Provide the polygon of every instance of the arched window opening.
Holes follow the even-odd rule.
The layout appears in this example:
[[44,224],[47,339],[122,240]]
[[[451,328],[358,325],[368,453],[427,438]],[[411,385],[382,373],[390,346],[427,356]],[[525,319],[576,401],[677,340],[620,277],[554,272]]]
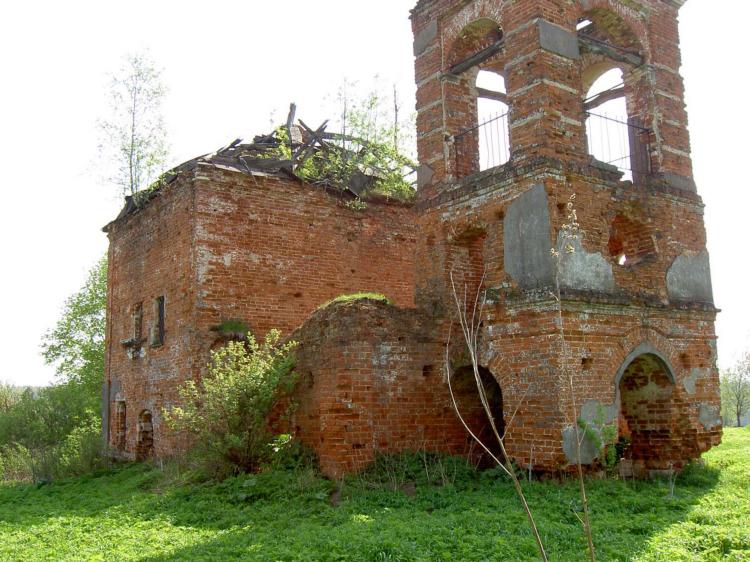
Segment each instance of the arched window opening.
[[614,167],[622,173],[622,179],[639,183],[644,175],[650,173],[650,133],[640,116],[629,112],[639,105],[633,84],[628,82],[633,76],[631,71],[643,65],[645,61],[639,40],[620,16],[606,9],[599,8],[588,11],[578,22],[577,32],[584,65],[583,77],[584,105],[588,146],[588,152],[597,160]]
[[649,162],[648,149],[649,133],[638,120],[629,116],[626,103],[622,71],[617,67],[606,72],[595,81],[587,93],[584,103],[586,110],[586,127],[589,153],[600,161],[616,167],[623,175],[623,179],[633,181],[636,174],[648,172]]
[[138,428],[136,448],[136,460],[141,461],[148,459],[153,455],[153,428],[152,415],[149,410],[143,410],[140,414],[138,420]]
[[459,178],[506,163],[510,158],[508,119],[508,99],[502,74],[504,46],[503,32],[496,22],[484,18],[471,23],[462,30],[451,49],[448,58],[449,66],[447,75],[452,76],[455,93],[448,108],[448,125],[453,133],[454,173]]
[[481,171],[502,165],[509,161],[510,157],[509,130],[508,125],[509,109],[505,81],[502,75],[491,71],[479,70],[476,81],[477,99],[479,166]]
[[476,92],[476,124],[462,131],[455,135],[456,153],[459,158],[475,160],[478,168],[472,171],[482,171],[501,166],[510,160],[509,113],[509,101],[507,96],[504,78],[501,74],[487,70],[479,70],[474,84]]
[[[471,430],[493,454],[496,458],[503,460],[500,447],[479,397],[474,371],[470,365],[455,370],[451,382],[457,406],[461,415]],[[500,437],[504,436],[505,428],[505,423],[503,415],[503,396],[500,386],[495,378],[489,370],[480,366],[479,371],[480,379],[485,391],[491,414]],[[472,456],[479,466],[486,467],[496,466],[493,460],[483,448],[474,442],[473,438],[467,436],[471,446]]]
[[122,451],[125,449],[126,441],[126,403],[122,400],[118,400],[115,404],[115,409],[113,422],[113,445],[117,451]]

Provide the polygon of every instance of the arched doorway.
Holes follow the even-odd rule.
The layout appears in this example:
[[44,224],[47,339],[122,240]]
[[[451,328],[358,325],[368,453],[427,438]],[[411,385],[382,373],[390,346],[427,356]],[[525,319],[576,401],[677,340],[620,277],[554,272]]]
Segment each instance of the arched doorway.
[[152,415],[149,410],[143,410],[140,414],[138,420],[138,428],[136,448],[136,461],[142,461],[148,459],[153,455],[153,430]]
[[[473,368],[468,365],[455,371],[451,381],[453,392],[459,412],[471,430],[488,448],[496,458],[502,460],[500,447],[494,434],[489,420],[480,399]],[[487,368],[479,366],[479,374],[496,428],[501,437],[504,436],[505,424],[503,413],[503,400],[502,391],[496,379]],[[472,442],[472,456],[481,467],[490,467],[495,465],[494,461],[480,445],[476,444],[469,438]]]
[[618,374],[617,380],[620,404],[620,414],[618,428],[620,437],[629,440],[624,456],[637,462],[642,462],[646,468],[664,468],[672,461],[680,458],[679,440],[675,437],[678,407],[676,403],[674,377],[672,370],[667,361],[656,352],[647,352],[636,355],[625,363]]

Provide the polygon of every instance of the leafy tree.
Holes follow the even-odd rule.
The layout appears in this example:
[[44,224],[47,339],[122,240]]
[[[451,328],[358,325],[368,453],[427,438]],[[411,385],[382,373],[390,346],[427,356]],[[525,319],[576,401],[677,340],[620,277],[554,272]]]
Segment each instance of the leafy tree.
[[10,384],[4,382],[0,382],[0,414],[10,411],[15,404],[19,401],[21,392],[19,389]]
[[118,74],[112,76],[109,93],[111,110],[108,119],[100,121],[101,138],[100,149],[101,154],[114,165],[114,173],[107,179],[119,187],[123,196],[132,195],[150,184],[159,175],[168,155],[166,131],[160,107],[167,90],[161,80],[161,72],[146,52],[127,55]]
[[103,257],[89,272],[84,286],[66,301],[56,327],[45,335],[42,344],[43,355],[47,363],[57,366],[58,384],[41,388],[27,388],[20,393],[17,388],[10,401],[6,400],[7,385],[0,385],[0,479],[37,481],[84,473],[105,463],[100,455],[101,443],[100,391],[103,379],[107,260]]
[[208,376],[199,383],[189,381],[183,384],[179,391],[182,405],[163,412],[167,423],[174,429],[187,432],[195,437],[194,453],[204,468],[219,477],[241,472],[256,471],[272,454],[274,440],[268,428],[268,418],[295,383],[293,350],[295,342],[280,343],[280,332],[273,330],[266,335],[262,344],[257,343],[252,334],[248,334],[246,342],[229,342],[226,346],[212,352]]
[[18,402],[7,412],[0,415],[0,444],[19,443],[29,448],[36,449],[54,446],[62,441],[79,423],[84,418],[88,417],[98,405],[94,403],[91,396],[84,393],[78,385],[70,384],[59,384],[37,389],[27,389],[23,391]]
[[89,272],[85,283],[82,288],[65,302],[61,316],[55,327],[45,335],[42,344],[42,350],[45,361],[49,364],[55,365],[59,379],[65,383],[69,382],[82,387],[85,393],[92,396],[97,402],[103,379],[104,365],[104,341],[107,291],[107,260],[105,255]]
[[721,381],[721,393],[723,416],[724,420],[729,424],[735,423],[739,427],[742,422],[742,418],[750,414],[750,354],[746,353],[742,358],[732,369],[723,374]]
[[338,91],[337,100],[340,108],[339,123],[343,138],[337,144],[343,149],[339,159],[334,159],[330,164],[341,177],[350,177],[358,171],[371,173],[378,178],[372,191],[402,199],[411,199],[414,195],[415,170],[414,123],[412,118],[403,120],[397,91],[394,85],[392,100],[383,92],[375,88],[361,98],[352,98],[348,91],[356,85],[345,81]]
[[337,94],[336,101],[339,111],[332,128],[338,128],[340,133],[324,133],[325,141],[314,150],[302,150],[302,157],[296,160],[299,154],[293,156],[290,141],[290,128],[280,127],[275,130],[273,137],[278,146],[265,156],[286,159],[295,158],[295,173],[306,182],[341,190],[354,185],[363,191],[407,201],[414,197],[417,165],[414,161],[413,120],[401,119],[397,90],[393,91],[392,106],[387,96],[374,89],[361,98],[352,97],[348,91],[356,85],[346,80]]

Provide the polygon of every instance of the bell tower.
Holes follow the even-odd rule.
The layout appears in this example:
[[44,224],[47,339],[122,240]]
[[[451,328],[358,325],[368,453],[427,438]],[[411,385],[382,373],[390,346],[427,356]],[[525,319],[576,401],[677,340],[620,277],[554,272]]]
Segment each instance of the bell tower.
[[[519,463],[551,471],[573,462],[572,427],[582,419],[592,424],[616,426],[628,460],[639,473],[680,465],[720,442],[721,430],[712,291],[701,200],[693,180],[680,60],[677,12],[685,0],[420,0],[412,12],[417,98],[420,236],[418,241],[416,302],[446,328],[453,316],[453,285],[487,300],[482,314],[481,361],[501,386],[504,416],[516,415],[508,428],[506,447]],[[595,463],[599,452],[589,443],[584,448],[584,461]]]

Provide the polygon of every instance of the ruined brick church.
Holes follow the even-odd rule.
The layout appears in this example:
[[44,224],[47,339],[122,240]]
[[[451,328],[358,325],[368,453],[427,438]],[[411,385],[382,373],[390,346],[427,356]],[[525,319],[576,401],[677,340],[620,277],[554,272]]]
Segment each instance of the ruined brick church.
[[[276,327],[297,339],[298,407],[290,423],[297,438],[314,449],[326,474],[336,475],[361,469],[379,452],[413,449],[469,454],[476,449],[454,412],[446,382],[446,361],[454,371],[457,400],[468,423],[480,433],[486,424],[472,380],[461,381],[469,362],[457,336],[452,282],[468,295],[481,294],[486,301],[478,320],[480,365],[498,424],[507,425],[506,448],[518,464],[542,471],[564,470],[574,459],[570,394],[565,373],[574,374],[578,418],[613,422],[630,443],[625,453],[640,474],[682,464],[719,443],[721,435],[714,308],[701,200],[693,181],[678,41],[678,11],[684,0],[419,0],[411,15],[414,37],[419,181],[413,204],[371,198],[364,209],[348,205],[352,193],[320,189],[276,168],[254,164],[242,143],[192,161],[137,204],[132,200],[105,229],[110,240],[103,427],[110,446],[126,458],[165,457],[187,446],[163,422],[163,409],[178,402],[177,386],[206,374],[210,350],[223,342],[216,325],[239,320],[259,336]],[[320,306],[337,296],[361,291],[384,293],[393,303],[359,300]],[[573,194],[580,231],[567,240],[561,232]],[[599,77],[616,69],[622,83],[590,95]],[[618,98],[627,115],[616,119],[596,110]],[[597,451],[584,446],[585,462],[593,462]],[[481,112],[490,104],[498,110],[488,119]],[[613,138],[620,139],[620,152],[612,153]]]

